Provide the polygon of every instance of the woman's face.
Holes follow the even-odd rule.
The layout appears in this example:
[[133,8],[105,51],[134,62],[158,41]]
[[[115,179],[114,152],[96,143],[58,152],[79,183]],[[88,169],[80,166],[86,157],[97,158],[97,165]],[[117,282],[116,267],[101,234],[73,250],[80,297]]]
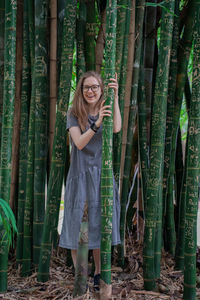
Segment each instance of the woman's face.
[[95,106],[99,100],[101,96],[102,93],[100,85],[98,81],[95,77],[91,76],[84,80],[82,89],[84,98],[87,103],[92,106]]

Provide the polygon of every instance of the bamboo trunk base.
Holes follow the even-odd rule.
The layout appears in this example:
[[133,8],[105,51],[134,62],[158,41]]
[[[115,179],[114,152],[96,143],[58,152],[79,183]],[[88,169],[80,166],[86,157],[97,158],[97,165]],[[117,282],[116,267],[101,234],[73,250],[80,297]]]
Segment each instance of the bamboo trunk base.
[[112,286],[111,284],[107,284],[102,280],[100,278],[100,300],[107,300],[112,299]]
[[[80,232],[78,249],[77,254],[77,259],[75,273],[75,278],[73,294],[74,297],[82,295],[86,293],[87,287],[88,267],[88,222],[83,221],[81,224]],[[87,211],[87,210],[88,209],[84,210]]]

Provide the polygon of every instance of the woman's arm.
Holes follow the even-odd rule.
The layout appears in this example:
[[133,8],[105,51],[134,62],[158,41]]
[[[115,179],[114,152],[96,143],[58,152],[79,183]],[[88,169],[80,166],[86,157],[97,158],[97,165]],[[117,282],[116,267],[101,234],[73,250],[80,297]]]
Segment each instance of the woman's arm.
[[85,132],[82,135],[80,128],[78,127],[72,127],[69,129],[70,135],[74,143],[79,150],[82,150],[89,142],[94,135],[96,133],[90,128]]
[[[90,127],[86,132],[82,133],[81,132],[80,128],[78,126],[74,126],[69,129],[70,135],[74,143],[79,150],[81,150],[87,145],[94,135],[95,133]],[[103,119],[103,117],[107,116],[111,116],[111,111],[109,110],[110,106],[109,105],[105,106],[104,105],[105,101],[102,101],[100,108],[98,120],[95,123],[97,127],[100,127],[102,123]]]
[[118,98],[118,86],[117,77],[117,73],[115,73],[115,78],[111,78],[110,80],[112,81],[108,84],[108,88],[109,87],[114,89],[114,97],[113,114],[113,132],[116,133],[120,131],[121,129],[122,120],[121,119],[121,115],[119,107]]

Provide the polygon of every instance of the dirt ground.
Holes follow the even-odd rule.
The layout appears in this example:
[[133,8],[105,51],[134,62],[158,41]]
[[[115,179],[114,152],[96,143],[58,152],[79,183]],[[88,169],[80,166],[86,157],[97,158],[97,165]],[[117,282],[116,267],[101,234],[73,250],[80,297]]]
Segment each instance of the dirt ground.
[[[112,267],[112,300],[124,299],[131,300],[159,300],[178,300],[183,298],[183,273],[174,269],[174,260],[167,253],[163,253],[162,258],[162,263],[160,279],[157,282],[157,291],[152,292],[143,290],[142,265],[142,248],[138,245],[132,245],[135,247],[130,247],[135,250],[127,251],[127,266],[125,270],[115,266]],[[4,294],[0,294],[0,299],[14,300],[15,299],[26,300],[51,299],[55,300],[74,299],[78,300],[91,299],[99,299],[99,294],[94,292],[93,287],[93,278],[89,276],[88,279],[88,288],[87,293],[83,296],[74,298],[72,297],[74,277],[74,273],[72,268],[66,266],[66,252],[60,248],[56,251],[54,251],[51,261],[50,274],[50,278],[48,282],[44,283],[37,282],[36,273],[33,273],[30,277],[24,278],[20,277],[20,271],[15,269],[15,259],[13,258],[9,263],[8,288],[8,292]],[[198,280],[197,287],[197,299],[200,299],[200,250],[198,247],[197,264],[197,276]]]

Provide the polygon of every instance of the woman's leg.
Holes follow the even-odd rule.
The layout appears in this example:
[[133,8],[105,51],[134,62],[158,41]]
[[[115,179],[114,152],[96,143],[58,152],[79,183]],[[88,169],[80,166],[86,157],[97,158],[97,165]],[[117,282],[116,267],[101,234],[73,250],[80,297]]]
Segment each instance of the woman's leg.
[[99,274],[100,274],[100,249],[93,249],[93,254],[95,266],[95,271],[94,275]]
[[74,266],[74,268],[76,268],[77,254],[77,250],[75,249],[71,249],[71,254]]

